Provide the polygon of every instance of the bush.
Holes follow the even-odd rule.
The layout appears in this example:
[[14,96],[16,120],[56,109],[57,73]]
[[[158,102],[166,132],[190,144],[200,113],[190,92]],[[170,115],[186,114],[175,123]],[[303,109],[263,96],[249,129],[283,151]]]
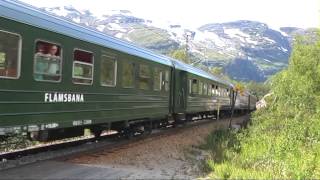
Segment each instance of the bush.
[[253,113],[251,124],[248,128],[237,134],[231,131],[220,132],[216,132],[210,135],[206,142],[202,147],[214,151],[212,159],[207,161],[212,172],[209,176],[213,178],[280,178],[293,179],[320,178],[320,81],[320,43],[308,43],[307,38],[301,38],[296,41],[288,68],[272,78],[270,85],[273,93],[272,97],[268,99],[268,107]]

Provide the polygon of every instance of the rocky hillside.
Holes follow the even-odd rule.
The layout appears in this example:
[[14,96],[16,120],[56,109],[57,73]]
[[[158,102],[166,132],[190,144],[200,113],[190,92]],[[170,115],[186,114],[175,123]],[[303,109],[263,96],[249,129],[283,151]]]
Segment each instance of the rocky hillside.
[[225,23],[213,23],[204,25],[196,29],[188,29],[179,24],[160,24],[151,20],[137,17],[127,10],[107,11],[103,16],[98,16],[87,10],[82,11],[70,6],[65,7],[41,8],[41,10],[54,14],[77,23],[125,40],[166,55],[170,55],[174,51],[178,49],[184,49],[186,46],[186,39],[188,39],[189,52],[193,62],[199,66],[215,66],[222,67],[225,73],[234,79],[246,81],[263,81],[271,75],[286,67],[291,51],[291,45],[295,34],[313,33],[314,32],[292,27],[286,27],[276,30],[269,28],[267,24],[251,21],[244,20]]

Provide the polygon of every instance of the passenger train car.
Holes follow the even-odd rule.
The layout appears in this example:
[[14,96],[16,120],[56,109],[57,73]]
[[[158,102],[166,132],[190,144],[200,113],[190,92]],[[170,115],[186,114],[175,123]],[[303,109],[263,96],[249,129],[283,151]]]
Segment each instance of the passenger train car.
[[[218,78],[204,71],[165,56],[156,54],[150,51],[120,40],[45,13],[28,5],[8,0],[2,0],[0,4],[0,136],[4,137],[19,133],[24,133],[37,140],[45,141],[82,135],[85,128],[90,129],[97,137],[104,129],[112,129],[129,135],[139,130],[146,131],[159,127],[190,120],[196,116],[205,116],[215,114],[219,111],[224,112],[230,112],[233,94],[233,85]],[[247,110],[253,110],[255,101],[253,96],[248,94],[237,101],[240,105],[235,107]]]

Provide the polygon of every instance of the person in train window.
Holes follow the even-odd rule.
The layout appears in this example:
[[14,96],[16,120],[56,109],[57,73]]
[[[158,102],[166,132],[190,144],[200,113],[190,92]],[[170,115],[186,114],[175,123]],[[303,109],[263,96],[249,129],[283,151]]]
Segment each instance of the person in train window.
[[39,44],[37,48],[36,56],[37,55],[45,55],[45,48],[43,44]]
[[49,51],[48,55],[50,56],[50,60],[49,65],[47,72],[51,75],[55,75],[59,74],[59,69],[60,69],[59,67],[60,61],[58,53],[59,48],[57,47],[59,46],[53,45],[49,48]]
[[43,44],[38,44],[37,51],[35,55],[36,61],[35,72],[38,74],[35,74],[35,79],[38,80],[44,80],[43,73],[47,73],[46,72],[48,68],[48,60],[45,54],[45,48]]
[[58,55],[58,46],[54,45],[52,45],[49,49],[49,53],[47,53],[51,56],[57,57]]

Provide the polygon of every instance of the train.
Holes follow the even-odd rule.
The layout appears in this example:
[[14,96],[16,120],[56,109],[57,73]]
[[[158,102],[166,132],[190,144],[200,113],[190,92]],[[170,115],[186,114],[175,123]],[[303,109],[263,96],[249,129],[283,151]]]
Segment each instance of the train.
[[112,130],[120,132],[127,136],[131,136],[138,132],[149,132],[156,128],[179,124],[201,118],[229,114],[234,104],[234,111],[251,111],[255,110],[256,97],[247,92],[239,94],[234,103],[235,93],[233,84],[217,77],[205,71],[171,58],[137,46],[130,43],[107,35],[44,12],[27,4],[11,0],[1,0],[0,5],[0,137],[5,138],[17,134],[22,134],[39,141],[48,141],[84,135],[84,129],[89,129],[95,136],[99,136],[105,130]]

